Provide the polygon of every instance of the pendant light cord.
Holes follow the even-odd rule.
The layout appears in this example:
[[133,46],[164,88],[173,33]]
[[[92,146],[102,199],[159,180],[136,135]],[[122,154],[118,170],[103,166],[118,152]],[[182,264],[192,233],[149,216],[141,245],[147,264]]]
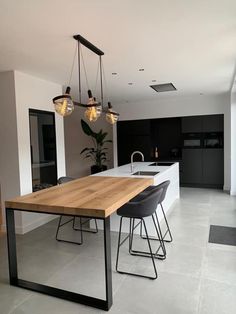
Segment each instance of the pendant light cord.
[[81,56],[83,67],[86,80],[87,89],[89,90],[90,89],[89,86],[87,73],[86,69],[83,55],[82,50],[83,49],[80,49],[81,53]]
[[95,95],[97,95],[98,83],[99,68],[100,60],[98,59],[97,71],[96,74],[95,87],[94,91],[95,89]]
[[72,85],[71,84],[72,77],[74,68],[75,60],[77,53],[77,44],[76,42],[75,49],[73,60],[70,74],[68,86]]
[[106,92],[106,97],[108,100],[109,102],[109,93],[106,77],[104,68],[104,64],[102,61],[102,70],[104,82],[104,84]]

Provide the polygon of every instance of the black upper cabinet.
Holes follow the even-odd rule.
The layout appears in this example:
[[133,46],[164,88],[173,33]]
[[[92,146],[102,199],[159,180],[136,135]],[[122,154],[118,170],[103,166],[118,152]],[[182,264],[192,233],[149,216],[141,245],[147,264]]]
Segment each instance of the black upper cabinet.
[[157,147],[159,155],[159,159],[164,159],[179,158],[181,153],[181,118],[166,118],[164,119],[149,119],[145,120],[123,121],[118,121],[117,126],[118,159],[118,164],[121,165],[126,164],[130,162],[130,156],[134,150],[138,150],[143,153],[146,161],[150,161],[154,159],[155,148]]
[[197,132],[202,132],[202,116],[192,116],[188,117],[183,117],[182,120],[182,133],[190,133],[194,132],[199,133]]
[[182,120],[182,133],[190,133],[215,132],[223,132],[223,127],[224,129],[223,122],[223,116],[222,114],[218,115],[212,115],[196,116],[184,117],[180,120]]
[[223,115],[207,115],[202,117],[202,132],[223,132]]
[[140,120],[124,121],[119,121],[117,125],[117,130],[120,135],[125,135],[123,136],[130,135],[150,135],[150,120],[148,119],[144,120]]
[[182,145],[181,136],[181,118],[166,118],[162,119],[151,119],[151,135],[153,152],[156,146],[159,154],[159,159],[168,159],[176,157],[176,159],[181,157],[181,143]]
[[150,125],[150,120],[136,120],[132,121],[119,121],[117,125],[117,131],[118,153],[118,162],[119,166],[125,164],[130,163],[130,157],[133,151],[137,150],[141,151],[144,155],[145,160],[150,160],[151,144],[151,139],[150,132],[151,134]]

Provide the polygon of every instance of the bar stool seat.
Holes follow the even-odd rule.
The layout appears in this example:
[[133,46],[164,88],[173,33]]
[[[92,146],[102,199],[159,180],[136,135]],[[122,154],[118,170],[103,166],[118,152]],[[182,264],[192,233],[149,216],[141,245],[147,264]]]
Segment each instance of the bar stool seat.
[[[95,225],[95,230],[88,230],[83,228],[83,226],[84,224],[89,222],[92,218],[84,219],[84,221],[82,221],[82,217],[74,216],[68,220],[64,222],[62,222],[62,220],[63,216],[61,215],[59,219],[58,225],[56,233],[56,240],[58,241],[70,243],[79,245],[83,244],[83,232],[97,233],[98,232],[97,221],[98,220],[94,219]],[[61,239],[58,237],[59,229],[63,226],[71,222],[72,221],[73,222],[72,226],[73,230],[78,231],[80,231],[80,242],[78,241],[71,241],[63,239]],[[62,184],[75,180],[74,178],[66,176],[65,176],[58,178],[58,184]],[[79,220],[79,228],[76,228],[75,223],[76,225],[76,218],[80,219]]]
[[[152,279],[156,279],[158,277],[154,258],[156,257],[157,252],[152,252],[150,241],[146,225],[144,218],[148,217],[152,218],[159,241],[162,242],[159,233],[156,223],[154,215],[158,203],[162,193],[162,189],[154,189],[147,195],[145,195],[136,201],[131,201],[127,203],[118,209],[117,213],[120,217],[120,223],[118,241],[117,255],[116,262],[116,271],[120,273],[125,274]],[[129,238],[129,253],[132,255],[136,255],[151,258],[153,266],[154,272],[154,276],[148,276],[136,273],[123,271],[119,269],[119,254],[121,245]],[[142,223],[144,227],[145,232],[149,250],[149,252],[133,250],[133,234],[135,229],[139,223],[135,227],[135,219],[139,219]],[[129,235],[121,241],[122,223],[124,218],[128,218],[130,221]]]

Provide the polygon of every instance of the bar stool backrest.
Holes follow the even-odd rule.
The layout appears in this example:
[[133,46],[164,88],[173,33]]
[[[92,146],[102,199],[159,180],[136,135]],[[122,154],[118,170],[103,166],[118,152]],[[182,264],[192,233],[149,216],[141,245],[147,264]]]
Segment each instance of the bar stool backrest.
[[162,190],[162,194],[160,198],[159,203],[162,203],[165,198],[168,187],[170,183],[170,180],[166,180],[168,181],[165,181],[158,185],[157,188],[163,189]]
[[64,177],[60,177],[57,182],[59,183],[57,184],[61,184],[74,180],[74,178],[66,176],[62,176]]
[[[141,200],[127,203],[128,206],[131,205],[130,212],[130,216],[137,217],[146,217],[152,215],[155,211],[160,200],[162,193],[162,189],[156,187],[154,188],[153,188],[151,192],[144,196]],[[133,207],[133,204],[135,206],[135,210]]]

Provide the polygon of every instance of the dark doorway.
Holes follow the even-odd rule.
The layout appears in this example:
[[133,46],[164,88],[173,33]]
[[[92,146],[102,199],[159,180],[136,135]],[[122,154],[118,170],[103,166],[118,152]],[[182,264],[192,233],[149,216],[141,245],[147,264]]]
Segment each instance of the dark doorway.
[[30,135],[31,158],[32,180],[32,185],[33,191],[35,191],[52,186],[57,184],[57,170],[56,147],[55,118],[54,113],[50,112],[32,109],[29,109]]

